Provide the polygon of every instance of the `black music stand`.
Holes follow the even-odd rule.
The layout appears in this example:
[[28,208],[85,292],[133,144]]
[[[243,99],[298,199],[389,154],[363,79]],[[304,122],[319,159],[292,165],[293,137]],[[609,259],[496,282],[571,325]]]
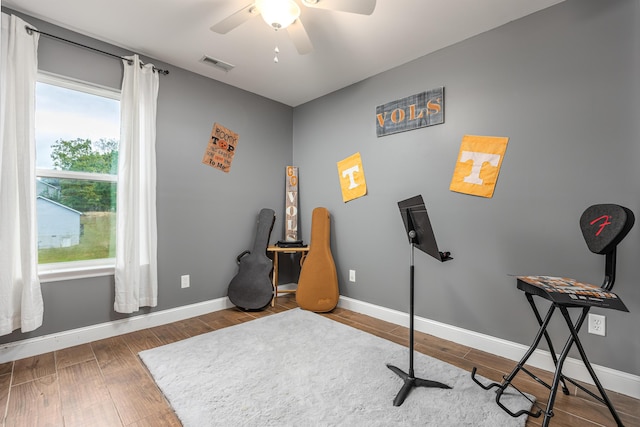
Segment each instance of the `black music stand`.
[[404,384],[394,400],[394,406],[400,406],[414,387],[424,387],[450,389],[448,385],[438,382],[415,377],[413,365],[414,345],[414,251],[415,247],[442,262],[453,259],[448,252],[439,251],[422,196],[418,195],[406,200],[398,202],[399,209],[405,226],[411,247],[410,270],[410,329],[409,346],[410,356],[408,374],[393,365],[387,364],[387,367],[403,379]]

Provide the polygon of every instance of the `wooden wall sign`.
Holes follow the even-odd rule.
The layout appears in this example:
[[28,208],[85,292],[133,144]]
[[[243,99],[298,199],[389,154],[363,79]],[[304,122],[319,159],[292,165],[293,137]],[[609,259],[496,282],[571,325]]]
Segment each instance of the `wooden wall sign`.
[[434,89],[381,105],[376,108],[376,132],[378,137],[444,123],[444,87],[439,87]]
[[209,142],[201,163],[203,163],[227,173],[229,172],[236,149],[238,138],[238,134],[214,122],[214,124]]
[[298,167],[290,166],[286,166],[286,176],[285,191],[286,195],[285,208],[285,241],[298,241]]

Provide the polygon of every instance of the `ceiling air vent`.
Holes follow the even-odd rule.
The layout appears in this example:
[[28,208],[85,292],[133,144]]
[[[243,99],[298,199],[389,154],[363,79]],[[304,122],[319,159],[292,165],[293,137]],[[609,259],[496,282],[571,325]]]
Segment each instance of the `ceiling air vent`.
[[201,58],[200,62],[213,66],[217,68],[226,72],[227,72],[231,70],[236,67],[235,66],[218,59],[210,57],[205,55]]

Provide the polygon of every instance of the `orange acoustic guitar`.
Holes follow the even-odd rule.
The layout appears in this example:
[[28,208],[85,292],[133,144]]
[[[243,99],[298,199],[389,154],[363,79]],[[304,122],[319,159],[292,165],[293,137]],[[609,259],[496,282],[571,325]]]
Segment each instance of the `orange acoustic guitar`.
[[306,310],[317,312],[327,312],[332,310],[336,307],[339,297],[339,290],[336,270],[330,247],[330,215],[327,209],[323,207],[318,207],[313,210],[312,215],[311,240],[309,250],[301,269],[296,292],[296,301],[299,307]]

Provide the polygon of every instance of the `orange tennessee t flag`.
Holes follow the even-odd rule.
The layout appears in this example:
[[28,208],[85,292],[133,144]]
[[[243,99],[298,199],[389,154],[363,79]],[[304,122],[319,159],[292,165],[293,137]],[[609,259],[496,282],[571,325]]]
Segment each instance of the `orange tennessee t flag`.
[[363,167],[360,152],[338,162],[337,165],[342,193],[344,203],[349,201],[366,195],[367,190]]
[[493,196],[499,172],[508,142],[508,137],[497,137],[465,135],[462,141],[460,150],[450,187],[452,191],[489,198]]

